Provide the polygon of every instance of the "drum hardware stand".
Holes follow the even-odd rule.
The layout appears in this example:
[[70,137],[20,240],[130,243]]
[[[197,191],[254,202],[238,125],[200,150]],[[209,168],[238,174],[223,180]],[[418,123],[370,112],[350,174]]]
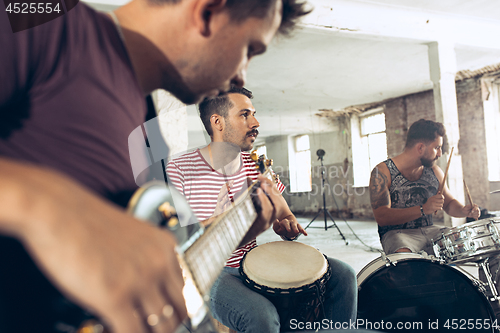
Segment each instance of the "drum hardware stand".
[[[486,294],[487,290],[485,286],[488,285],[488,284],[480,280],[470,273],[461,267],[462,266],[466,266],[461,264],[459,265],[454,265],[454,268],[458,270],[470,279],[470,280],[486,298],[488,298]],[[473,266],[478,266],[475,262]],[[444,260],[443,263],[446,263]],[[449,264],[451,264],[452,263],[447,263]]]
[[489,258],[486,258],[486,259],[478,263],[479,266],[483,271],[487,279],[492,295],[492,296],[489,301],[499,301],[500,297],[496,288],[496,287],[493,282],[491,272],[489,268]]
[[[306,229],[314,222],[321,212],[323,212],[324,218],[324,224],[325,232],[329,228],[334,227],[337,229],[340,235],[344,241],[347,246],[349,244],[345,237],[337,225],[334,219],[326,207],[326,198],[324,188],[325,183],[324,174],[325,172],[323,163],[323,159],[325,152],[322,148],[316,151],[318,158],[321,162],[321,171],[322,183],[321,181],[322,186],[321,187],[323,199],[323,208],[319,210],[315,216],[304,229]],[[333,222],[333,224],[327,227],[327,214]],[[336,198],[332,195],[334,202]]]
[[397,261],[395,262],[391,261],[389,257],[385,254],[386,253],[382,251],[381,253],[381,257],[384,262],[385,262],[385,266],[388,267],[392,264],[394,266],[396,266],[397,262]]
[[[481,261],[475,264],[481,269],[482,269],[485,275],[488,282],[484,282],[472,275],[467,271],[461,268],[460,265],[456,265],[455,267],[467,276],[468,276],[475,286],[484,294],[486,298],[493,302],[496,301],[500,301],[500,297],[496,288],[493,282],[491,272],[489,268],[489,258],[485,258],[487,259]],[[488,286],[493,296],[489,297],[487,294],[487,286]]]

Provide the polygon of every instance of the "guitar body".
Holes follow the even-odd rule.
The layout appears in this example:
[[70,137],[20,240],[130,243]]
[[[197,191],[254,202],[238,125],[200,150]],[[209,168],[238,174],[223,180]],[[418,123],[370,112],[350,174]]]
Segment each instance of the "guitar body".
[[[76,333],[83,323],[95,317],[63,296],[51,283],[38,268],[20,242],[16,239],[0,235],[0,333]],[[202,231],[196,218],[183,198],[177,192],[172,196],[173,192],[165,184],[153,183],[135,193],[128,210],[137,217],[148,221],[161,228],[165,228],[173,232],[177,239],[180,247],[188,243],[192,235],[202,234]],[[169,226],[162,213],[158,209],[159,205],[169,202],[176,211],[175,217],[186,226],[182,227],[180,223]],[[207,311],[197,329],[193,331],[189,322],[185,323],[192,332],[201,333],[217,332],[212,325]],[[189,332],[183,325],[176,332]],[[131,204],[135,197],[136,203]]]
[[90,314],[65,298],[49,281],[37,267],[20,242],[13,238],[0,236],[0,332],[10,333],[57,332],[76,332],[77,327],[86,320],[92,318]]
[[[199,222],[182,195],[180,195],[174,188],[170,189],[165,183],[159,182],[150,182],[137,191],[131,199],[128,206],[128,213],[140,219],[145,220],[160,228],[168,230],[174,234],[178,242],[179,261],[181,264],[186,285],[193,284],[187,295],[183,292],[190,317],[183,324],[179,326],[175,333],[217,333],[218,331],[213,325],[208,306],[206,305],[202,294],[196,287],[189,268],[184,261],[182,255],[187,250],[204,234],[204,229]],[[191,303],[196,303],[198,302],[202,303],[190,314]],[[194,297],[198,298],[196,300],[190,299]]]

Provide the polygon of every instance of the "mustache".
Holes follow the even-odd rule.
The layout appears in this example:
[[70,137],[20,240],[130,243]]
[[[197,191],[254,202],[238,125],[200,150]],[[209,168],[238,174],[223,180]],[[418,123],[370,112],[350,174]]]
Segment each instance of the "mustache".
[[247,133],[246,135],[248,136],[254,134],[257,136],[258,136],[259,132],[257,129],[254,129],[248,132]]

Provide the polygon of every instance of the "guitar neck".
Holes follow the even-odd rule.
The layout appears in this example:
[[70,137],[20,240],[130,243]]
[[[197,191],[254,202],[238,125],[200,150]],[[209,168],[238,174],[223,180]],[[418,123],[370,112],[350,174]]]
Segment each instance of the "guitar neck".
[[257,217],[257,212],[252,201],[251,192],[247,190],[244,196],[240,197],[234,207],[224,213],[211,224],[194,244],[185,251],[184,258],[190,269],[196,283],[201,294],[206,295],[217,278],[228,259],[244,237]]
[[[221,270],[233,252],[238,246],[246,234],[257,217],[258,214],[251,196],[255,192],[257,182],[254,182],[236,201],[233,207],[217,218],[212,224],[184,253],[184,257],[199,290],[202,295],[206,295],[219,275]],[[274,180],[272,172],[269,168],[262,167],[261,172],[269,179]]]

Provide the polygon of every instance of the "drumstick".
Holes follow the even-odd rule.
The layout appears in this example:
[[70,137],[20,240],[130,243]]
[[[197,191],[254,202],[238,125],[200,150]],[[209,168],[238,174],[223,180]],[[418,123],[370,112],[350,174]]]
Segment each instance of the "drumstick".
[[[447,176],[451,161],[452,154],[454,149],[454,147],[452,147],[449,158],[445,172],[443,179],[443,181],[440,185],[438,189],[438,193],[442,193],[446,180]],[[437,211],[435,211],[435,214],[437,214]]]
[[474,207],[474,205],[471,197],[470,192],[466,183],[465,180],[463,180],[466,191],[468,198],[469,201],[471,205],[471,212]]
[[442,184],[440,184],[438,191],[438,192],[442,192],[445,184],[448,172],[450,165],[453,152],[454,148],[455,147],[452,147],[449,158],[445,172]]
[[473,206],[473,202],[471,197],[470,192],[466,183],[465,180],[463,180],[465,188],[468,198],[469,202],[470,202],[471,206]]

